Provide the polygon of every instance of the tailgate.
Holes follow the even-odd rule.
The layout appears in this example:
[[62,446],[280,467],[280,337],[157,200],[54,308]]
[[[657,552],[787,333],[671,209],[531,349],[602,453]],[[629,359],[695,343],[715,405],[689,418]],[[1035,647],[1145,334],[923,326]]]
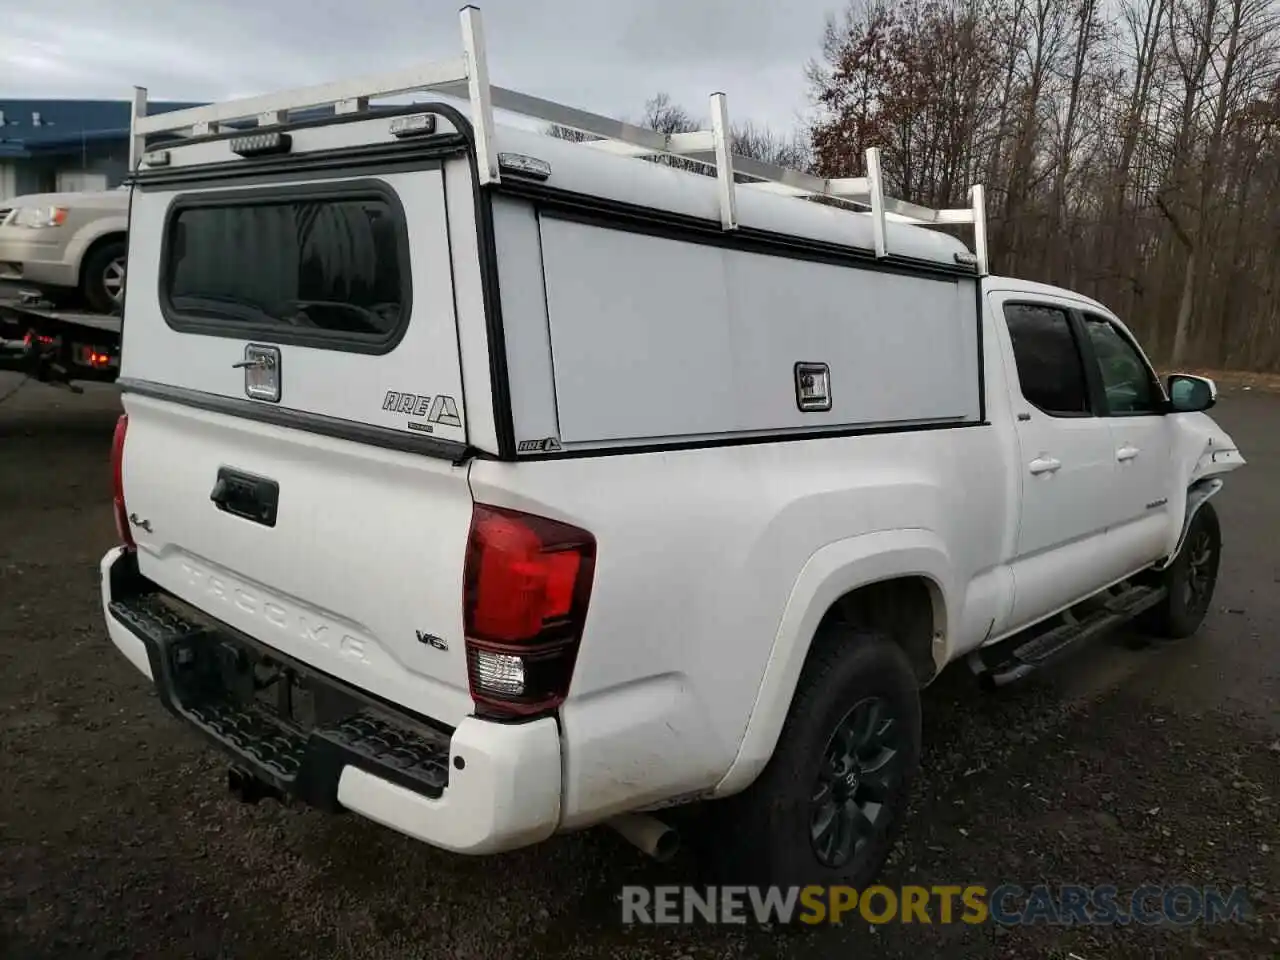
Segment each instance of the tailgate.
[[466,466],[456,465],[467,440],[442,174],[430,169],[345,179],[229,188],[134,188],[122,380],[128,424],[123,463],[124,500],[132,520],[141,574],[207,613],[302,662],[419,713],[453,725],[471,712],[462,629],[462,576],[472,506]]

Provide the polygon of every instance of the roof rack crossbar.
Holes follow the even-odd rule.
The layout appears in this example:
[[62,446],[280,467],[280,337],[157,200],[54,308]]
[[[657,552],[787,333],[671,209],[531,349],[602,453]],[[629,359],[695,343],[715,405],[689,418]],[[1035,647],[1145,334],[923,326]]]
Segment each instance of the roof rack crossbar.
[[371,76],[153,115],[148,115],[146,88],[135,87],[131,114],[130,169],[137,170],[143,159],[149,134],[206,135],[227,124],[244,123],[271,126],[287,123],[291,110],[330,107],[338,114],[364,112],[371,99],[423,92],[456,97],[469,101],[481,184],[499,183],[501,172],[494,136],[493,111],[500,110],[576,131],[586,137],[579,146],[629,157],[673,155],[714,169],[722,228],[729,231],[738,227],[737,190],[744,189],[803,198],[825,198],[870,209],[876,257],[890,257],[888,221],[926,226],[973,225],[974,255],[956,258],[975,265],[980,276],[988,272],[987,232],[984,189],[980,184],[970,187],[968,208],[936,210],[885,195],[878,147],[865,151],[866,177],[827,178],[733,154],[727,99],[722,92],[710,97],[711,130],[668,134],[490,84],[480,10],[470,5],[461,8],[462,56]]

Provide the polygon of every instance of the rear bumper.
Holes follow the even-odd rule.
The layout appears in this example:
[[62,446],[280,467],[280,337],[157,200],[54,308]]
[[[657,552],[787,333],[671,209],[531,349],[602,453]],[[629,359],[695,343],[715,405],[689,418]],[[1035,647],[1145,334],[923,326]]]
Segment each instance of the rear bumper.
[[[103,610],[110,638],[123,655],[154,683],[163,706],[208,737],[237,764],[288,795],[327,810],[349,810],[429,844],[461,853],[490,853],[528,845],[553,834],[560,820],[561,774],[560,737],[554,718],[522,724],[499,724],[468,717],[451,733],[279,654],[168,595],[140,575],[133,554],[116,547],[101,562]],[[315,716],[309,723],[285,722],[244,687],[265,672],[285,677],[283,683],[306,696]]]

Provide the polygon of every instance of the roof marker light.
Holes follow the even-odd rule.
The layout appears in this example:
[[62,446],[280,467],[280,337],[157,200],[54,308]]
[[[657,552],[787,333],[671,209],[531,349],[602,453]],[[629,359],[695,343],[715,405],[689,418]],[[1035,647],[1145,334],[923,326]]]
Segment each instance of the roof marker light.
[[243,157],[249,157],[275,154],[288,153],[291,148],[291,138],[287,133],[278,132],[260,133],[237,137],[230,140],[230,148],[233,153]]
[[498,157],[500,170],[517,174],[544,181],[550,177],[552,171],[549,163],[538,158],[516,153],[500,153]]
[[390,124],[390,133],[397,138],[431,135],[436,131],[437,119],[434,114],[416,114],[407,116],[395,117]]

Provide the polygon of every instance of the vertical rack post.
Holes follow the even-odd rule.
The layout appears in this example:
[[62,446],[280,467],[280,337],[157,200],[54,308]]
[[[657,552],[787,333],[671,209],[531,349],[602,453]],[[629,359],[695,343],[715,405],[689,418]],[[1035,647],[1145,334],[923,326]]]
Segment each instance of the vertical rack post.
[[987,226],[985,210],[985,190],[983,184],[975,184],[970,189],[970,197],[972,206],[974,233],[974,250],[977,260],[977,269],[980,276],[986,276],[989,272]]
[[722,225],[724,230],[735,230],[738,226],[736,206],[735,182],[732,158],[732,134],[727,112],[727,99],[724,93],[718,92],[711,95],[711,114]]
[[480,184],[497,183],[501,179],[494,135],[492,103],[481,15],[477,7],[469,5],[461,9],[460,14],[470,102]]
[[142,157],[145,152],[146,139],[144,135],[137,134],[137,122],[147,114],[147,87],[134,86],[131,104],[130,137],[129,144],[129,170],[132,174],[139,169]]
[[884,258],[888,256],[887,246],[885,208],[879,148],[871,147],[865,151],[866,171],[873,221],[873,234],[876,258]]

